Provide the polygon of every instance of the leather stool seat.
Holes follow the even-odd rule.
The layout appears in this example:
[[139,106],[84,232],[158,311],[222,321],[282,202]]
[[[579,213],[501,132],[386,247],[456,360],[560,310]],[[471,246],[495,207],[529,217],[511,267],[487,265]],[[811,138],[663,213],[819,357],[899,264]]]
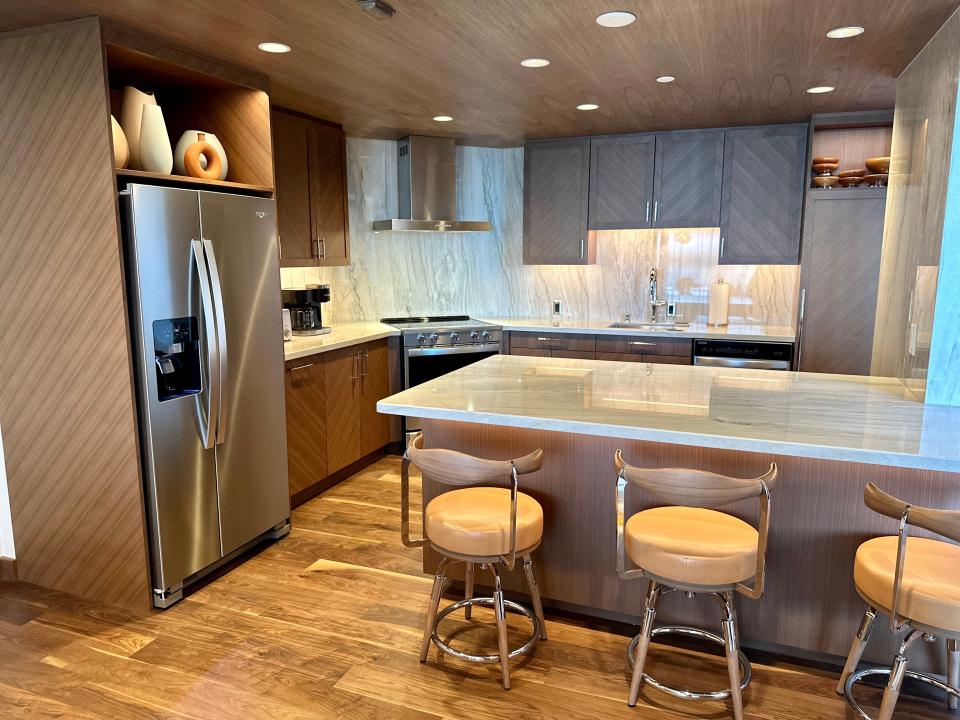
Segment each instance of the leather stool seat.
[[[909,537],[906,542],[906,551],[900,598],[897,613],[918,623],[960,634],[960,546],[929,538]],[[859,591],[878,607],[890,611],[894,589],[898,547],[898,536],[876,537],[863,543],[855,553],[854,580]]]
[[725,513],[709,509],[678,506],[652,508],[633,514],[624,527],[625,550],[629,558],[648,573],[663,579],[691,585],[718,586],[729,585],[748,580],[756,574],[758,543],[758,531],[745,522]]
[[[489,487],[472,487],[445,492],[429,502],[424,512],[424,529],[426,537],[436,546],[460,555],[487,557],[510,554],[511,491],[505,488]],[[543,510],[540,504],[529,495],[519,492],[517,499],[516,545],[519,551],[535,546],[540,542],[543,532]]]

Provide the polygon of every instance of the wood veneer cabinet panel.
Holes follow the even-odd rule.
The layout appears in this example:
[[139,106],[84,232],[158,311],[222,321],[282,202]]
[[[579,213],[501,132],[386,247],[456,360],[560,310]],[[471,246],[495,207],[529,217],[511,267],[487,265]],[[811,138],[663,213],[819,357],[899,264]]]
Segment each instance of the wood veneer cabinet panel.
[[356,347],[348,347],[338,350],[334,350],[324,353],[324,362],[326,405],[327,451],[327,472],[333,473],[361,458],[361,418],[359,401],[360,397],[360,364]]
[[636,134],[607,138],[593,138],[590,142],[590,181],[589,228],[593,230],[620,229],[640,229],[652,227],[652,207],[654,187],[655,152],[656,136],[652,134]]
[[512,332],[510,340],[510,348],[536,348],[541,349],[592,352],[596,349],[596,336],[588,334],[579,334],[548,332]]
[[304,118],[286,113],[272,112],[272,120],[274,143],[276,195],[279,238],[281,249],[281,262],[300,261],[314,261],[313,220],[310,172],[308,158],[310,123]]
[[327,476],[326,396],[324,365],[322,355],[286,362],[285,384],[288,460],[288,479],[290,495],[292,496],[322,480]]
[[360,348],[361,358],[360,420],[361,430],[361,455],[367,455],[387,445],[391,439],[391,416],[378,413],[376,409],[376,403],[391,394],[391,383],[388,345],[386,341],[365,344]]
[[[20,580],[115,604],[147,610],[150,596],[135,411],[128,340],[108,104],[99,23],[90,19],[0,36],[0,107],[0,184],[11,191],[0,194],[0,360],[0,414]],[[30,332],[22,332],[25,311],[44,309],[32,315]]]
[[[773,494],[772,523],[767,561],[767,589],[761,601],[738,598],[742,636],[748,645],[778,645],[844,657],[865,608],[855,590],[852,576],[854,555],[859,544],[873,536],[896,533],[896,523],[869,510],[863,503],[863,487],[874,480],[886,491],[917,505],[957,509],[958,474],[600,437],[567,433],[430,420],[422,421],[427,447],[441,447],[490,458],[517,457],[541,447],[544,452],[543,469],[520,479],[520,489],[540,501],[545,513],[543,542],[534,554],[542,597],[597,616],[637,622],[644,602],[644,581],[622,582],[615,572],[616,564],[613,455],[621,447],[627,460],[643,467],[687,467],[741,477],[757,477],[776,461],[781,474]],[[715,603],[706,598],[690,601],[673,594],[658,607],[658,621],[715,628],[718,616]],[[934,646],[915,647],[910,666],[921,665],[943,673],[943,641]],[[873,662],[888,662],[896,647],[889,633],[875,633],[864,659]],[[626,499],[627,515],[661,504],[658,498],[630,489]],[[723,510],[755,525],[758,518],[756,499],[725,506]],[[447,488],[426,476],[423,485],[424,504]],[[504,586],[523,593],[523,574],[504,573]],[[438,555],[425,548],[424,570],[433,573]],[[452,567],[450,576],[462,578],[461,567]]]
[[700,130],[656,134],[656,173],[653,196],[654,202],[652,226],[661,228],[714,227],[720,224],[724,139],[724,132],[720,130]]
[[598,352],[631,353],[645,355],[664,355],[692,357],[692,340],[680,338],[670,338],[641,336],[598,335],[596,339],[596,348]]
[[314,233],[320,244],[319,265],[325,266],[349,264],[348,222],[345,135],[342,129],[330,127],[317,122],[312,122],[309,133],[311,194],[314,220]]

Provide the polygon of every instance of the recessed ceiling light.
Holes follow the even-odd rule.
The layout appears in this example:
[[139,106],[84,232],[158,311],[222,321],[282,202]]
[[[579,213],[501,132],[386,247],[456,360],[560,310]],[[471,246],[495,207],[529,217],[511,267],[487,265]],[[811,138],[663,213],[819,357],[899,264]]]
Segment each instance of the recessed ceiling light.
[[817,86],[806,89],[809,94],[819,94],[828,93],[833,91],[836,89],[832,86]]
[[550,65],[550,61],[546,59],[542,58],[529,58],[522,60],[520,64],[524,67],[529,68],[542,68]]
[[676,78],[670,75],[664,75],[656,78],[656,82],[664,84],[673,82]]
[[845,26],[843,27],[835,28],[826,34],[827,37],[833,39],[839,39],[853,37],[861,34],[864,32],[864,28],[859,26]]
[[451,122],[454,118],[450,116],[446,115],[438,115],[431,118],[437,122]]
[[577,109],[583,111],[589,111],[598,109],[599,105],[592,103],[585,103],[577,106]]
[[270,53],[286,53],[291,51],[291,47],[285,44],[276,42],[263,42],[258,45],[258,48],[262,51]]
[[635,21],[636,17],[633,13],[625,11],[612,11],[600,14],[596,19],[596,23],[604,27],[613,28],[623,27],[629,25]]

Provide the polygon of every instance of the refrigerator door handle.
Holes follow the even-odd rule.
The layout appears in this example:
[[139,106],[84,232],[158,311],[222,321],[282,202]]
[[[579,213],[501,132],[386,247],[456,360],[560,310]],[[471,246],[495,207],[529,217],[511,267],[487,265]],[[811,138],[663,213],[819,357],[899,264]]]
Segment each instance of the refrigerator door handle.
[[218,386],[216,392],[218,396],[218,405],[216,435],[216,445],[222,444],[226,436],[228,411],[227,400],[227,394],[225,390],[228,373],[228,356],[224,307],[224,303],[217,262],[213,246],[209,240],[201,239],[205,253],[213,296],[213,305],[216,322],[216,333],[219,357],[219,365]]
[[205,341],[207,352],[207,372],[206,385],[207,405],[204,410],[201,401],[202,393],[197,394],[195,410],[199,432],[205,449],[213,449],[215,441],[215,419],[219,412],[220,378],[220,362],[216,337],[216,326],[207,265],[201,241],[191,240],[191,254],[197,279],[201,306],[200,310],[203,317]]

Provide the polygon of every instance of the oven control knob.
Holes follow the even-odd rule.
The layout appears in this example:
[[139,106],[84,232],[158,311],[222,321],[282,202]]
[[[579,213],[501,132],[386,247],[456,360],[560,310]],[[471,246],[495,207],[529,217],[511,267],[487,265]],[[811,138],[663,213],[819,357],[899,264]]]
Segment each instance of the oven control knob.
[[418,334],[416,339],[417,339],[418,344],[422,344],[426,341],[426,337],[423,333],[419,333],[421,334]]
[[451,342],[455,344],[459,342],[460,334],[457,332],[451,332],[450,337]]
[[483,331],[481,335],[482,340],[486,341],[490,339],[491,335],[488,331]]
[[480,339],[480,333],[477,331],[472,331],[471,334],[471,339],[472,341],[476,341]]
[[436,333],[432,333],[429,337],[429,341],[434,344],[438,341],[439,337],[440,336]]

